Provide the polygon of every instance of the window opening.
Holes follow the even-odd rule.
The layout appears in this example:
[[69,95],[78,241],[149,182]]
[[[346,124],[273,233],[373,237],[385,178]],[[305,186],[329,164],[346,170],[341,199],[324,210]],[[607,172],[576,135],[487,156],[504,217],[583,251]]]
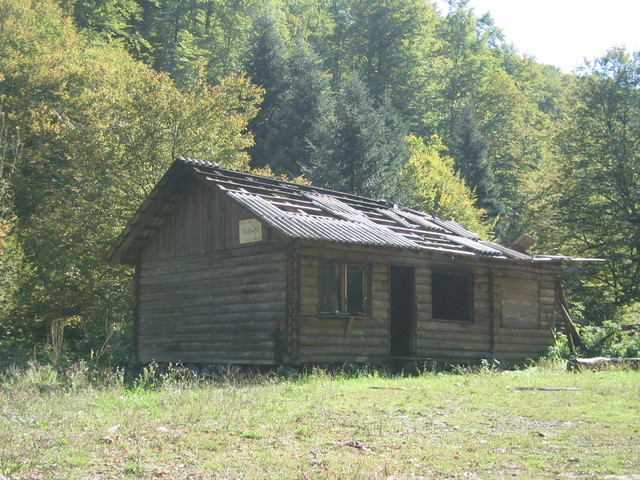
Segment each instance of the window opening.
[[472,276],[469,274],[457,274],[433,272],[431,289],[432,291],[432,300],[433,318],[437,320],[448,320],[453,321],[468,322],[472,321],[473,313]]
[[365,313],[366,290],[366,268],[361,265],[342,264],[335,262],[321,262],[319,272],[319,308],[322,313],[348,313],[354,315],[361,315]]
[[364,313],[364,307],[365,292],[364,285],[364,268],[360,266],[350,265],[346,265],[346,281],[344,282],[345,288],[344,295],[346,307],[346,311],[350,313]]

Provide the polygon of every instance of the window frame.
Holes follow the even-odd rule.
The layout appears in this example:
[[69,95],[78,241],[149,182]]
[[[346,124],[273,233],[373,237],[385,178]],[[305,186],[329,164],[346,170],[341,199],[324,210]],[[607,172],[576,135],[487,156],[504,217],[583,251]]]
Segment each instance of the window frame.
[[[472,324],[475,320],[475,303],[474,299],[475,281],[473,272],[465,269],[451,269],[435,268],[431,270],[431,296],[432,320],[443,322],[451,322],[463,324]],[[466,292],[462,294],[462,298],[454,294],[450,294],[442,296],[437,294],[437,290],[446,287],[443,285],[435,286],[436,280],[438,276],[440,277],[439,284],[442,280],[450,284],[453,278],[457,281],[464,282],[464,287]],[[464,302],[464,307],[458,311],[452,310],[450,305],[459,304],[462,299]],[[442,307],[449,310],[446,315],[440,315],[442,312]],[[445,302],[445,305],[441,305],[440,302]],[[449,277],[448,280],[441,277]]]
[[[318,312],[320,316],[339,316],[360,317],[369,315],[370,309],[370,266],[362,262],[354,262],[334,260],[320,260],[318,271]],[[361,294],[362,309],[357,311],[348,309],[350,299],[349,296],[349,268],[354,268],[361,271],[362,292]],[[335,287],[335,296],[338,309],[330,310],[323,308],[323,303],[326,303],[328,298],[334,295],[328,290],[323,292],[323,289],[331,289]],[[322,278],[332,269],[336,269],[337,278],[333,279]]]

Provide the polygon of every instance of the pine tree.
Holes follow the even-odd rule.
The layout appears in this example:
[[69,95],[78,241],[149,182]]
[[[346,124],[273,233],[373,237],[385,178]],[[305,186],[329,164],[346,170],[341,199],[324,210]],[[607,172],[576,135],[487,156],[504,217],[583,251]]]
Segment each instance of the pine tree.
[[488,144],[480,131],[471,103],[467,102],[455,117],[454,121],[450,151],[455,161],[455,166],[468,186],[475,191],[478,207],[485,210],[490,218],[499,218],[504,212],[504,205],[501,199],[499,184],[495,180],[491,159],[487,156]]
[[324,112],[315,126],[311,138],[311,156],[309,164],[304,166],[303,171],[313,183],[327,187],[369,197],[394,199],[401,193],[397,174],[408,158],[405,141],[407,130],[403,120],[386,98],[377,109],[366,87],[360,79],[353,77],[344,82],[334,101],[327,101],[321,106]]
[[283,116],[279,110],[282,104],[281,100],[285,89],[285,79],[287,75],[286,52],[286,45],[283,33],[274,11],[266,10],[257,17],[254,22],[254,34],[251,40],[246,68],[248,74],[253,83],[264,89],[264,96],[258,115],[250,122],[249,127],[254,136],[255,144],[249,151],[253,167],[263,167],[273,163],[277,164],[284,163],[280,160],[281,154],[277,152],[278,135],[274,131],[274,127],[277,123],[277,119]]
[[[273,41],[263,37],[262,58],[266,58],[269,51],[272,55],[272,61],[261,62],[253,61],[254,78],[262,78],[266,89],[266,95],[259,114],[252,125],[256,145],[251,150],[252,164],[257,167],[269,165],[275,173],[298,177],[301,173],[301,165],[308,163],[309,151],[308,140],[313,126],[320,116],[320,107],[324,96],[330,95],[329,77],[323,70],[321,60],[303,39],[298,39],[285,58],[283,51],[266,47]],[[280,76],[275,76],[276,71]]]

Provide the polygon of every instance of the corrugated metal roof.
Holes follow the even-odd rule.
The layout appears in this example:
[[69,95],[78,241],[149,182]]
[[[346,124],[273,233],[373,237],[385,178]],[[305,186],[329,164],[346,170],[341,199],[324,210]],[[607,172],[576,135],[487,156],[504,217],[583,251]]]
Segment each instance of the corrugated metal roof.
[[290,238],[301,238],[309,240],[318,240],[342,243],[397,247],[413,249],[419,249],[420,245],[388,229],[383,228],[371,222],[363,222],[323,216],[314,216],[306,214],[288,212],[275,207],[267,200],[261,196],[235,191],[227,191],[228,195],[251,211],[259,218]]
[[172,178],[185,174],[197,177],[226,194],[286,238],[325,241],[346,244],[370,245],[432,251],[468,256],[485,256],[498,259],[508,259],[520,261],[549,261],[550,257],[537,257],[490,242],[481,240],[479,236],[453,221],[441,219],[426,213],[377,200],[316,187],[311,185],[286,182],[281,179],[261,176],[242,171],[226,169],[214,162],[202,161],[179,157],[174,163],[117,241],[110,253],[111,259],[132,259],[147,235],[145,228],[152,211],[158,189],[164,189],[171,184]]

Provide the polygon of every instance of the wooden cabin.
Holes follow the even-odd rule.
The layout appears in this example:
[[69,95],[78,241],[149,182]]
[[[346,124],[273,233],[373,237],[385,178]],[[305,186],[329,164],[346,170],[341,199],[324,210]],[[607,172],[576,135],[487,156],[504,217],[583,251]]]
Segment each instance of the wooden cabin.
[[429,359],[440,362],[471,362],[492,356],[513,364],[537,358],[554,342],[553,328],[562,257],[532,255],[486,241],[456,223],[386,202],[223,168],[215,163],[178,157],[116,241],[110,253],[110,260],[136,266],[135,338],[138,357],[143,362],[175,362],[208,364],[291,365],[343,362],[387,362],[394,359]]

